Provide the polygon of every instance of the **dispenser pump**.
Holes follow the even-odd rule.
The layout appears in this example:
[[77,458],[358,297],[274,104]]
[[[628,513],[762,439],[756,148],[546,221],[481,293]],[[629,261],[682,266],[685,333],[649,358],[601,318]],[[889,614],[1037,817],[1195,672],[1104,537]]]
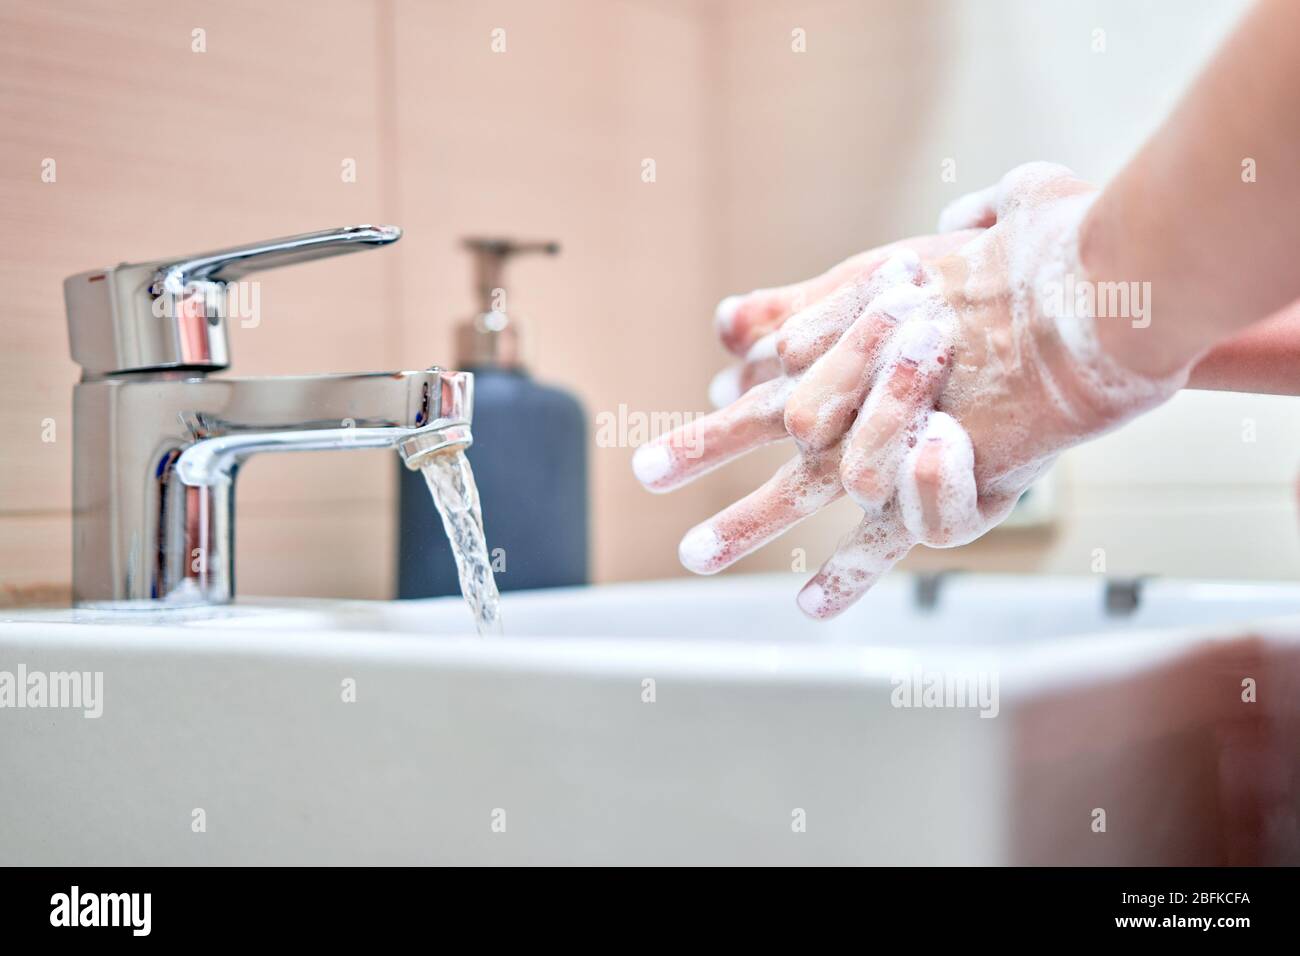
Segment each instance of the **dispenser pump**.
[[514,255],[532,253],[555,255],[560,251],[560,243],[553,241],[521,241],[504,238],[464,238],[464,245],[475,258],[475,281],[479,312],[471,319],[460,324],[457,330],[457,368],[517,368],[521,366],[517,325],[510,317],[504,278],[506,261]]

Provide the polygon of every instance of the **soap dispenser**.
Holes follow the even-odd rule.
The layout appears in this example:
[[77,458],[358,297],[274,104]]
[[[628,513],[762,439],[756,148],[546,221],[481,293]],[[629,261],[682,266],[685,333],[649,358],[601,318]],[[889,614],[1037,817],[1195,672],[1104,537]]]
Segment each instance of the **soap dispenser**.
[[[456,369],[474,373],[473,445],[467,452],[478,486],[488,550],[498,586],[501,591],[579,585],[588,582],[587,428],[580,401],[566,391],[537,382],[521,364],[519,319],[510,308],[505,285],[505,266],[512,256],[529,253],[558,254],[558,242],[526,242],[500,238],[469,238],[463,242],[474,258],[478,313],[456,329]],[[457,570],[422,474],[400,468],[398,597],[415,598],[459,593]]]

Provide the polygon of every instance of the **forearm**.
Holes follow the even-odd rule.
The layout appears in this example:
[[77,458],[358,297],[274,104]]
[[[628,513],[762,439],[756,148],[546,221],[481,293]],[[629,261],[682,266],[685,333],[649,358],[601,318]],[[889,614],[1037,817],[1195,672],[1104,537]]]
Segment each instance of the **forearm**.
[[1188,384],[1189,388],[1288,395],[1300,395],[1300,300],[1278,313],[1249,327],[1213,348],[1201,358],[1193,369]]
[[[1300,298],[1300,272],[1293,261],[1300,244],[1300,176],[1296,175],[1300,144],[1300,57],[1294,47],[1300,34],[1300,4],[1290,0],[1260,0],[1169,119],[1098,198],[1084,224],[1080,241],[1081,264],[1091,281],[1150,283],[1150,327],[1140,328],[1121,320],[1098,321],[1098,334],[1104,348],[1127,366],[1152,375],[1171,373],[1228,336]],[[1256,182],[1247,174],[1252,163]]]

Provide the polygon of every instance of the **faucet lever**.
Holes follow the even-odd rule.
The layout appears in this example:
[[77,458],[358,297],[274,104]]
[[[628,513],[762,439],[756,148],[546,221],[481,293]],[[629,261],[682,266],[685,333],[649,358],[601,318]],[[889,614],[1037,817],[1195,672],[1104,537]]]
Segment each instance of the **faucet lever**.
[[157,265],[156,280],[178,292],[190,283],[202,281],[221,282],[237,281],[251,272],[290,265],[385,245],[395,241],[402,236],[401,228],[394,226],[357,225],[262,241],[186,257],[178,261]]
[[64,279],[71,353],[88,380],[115,373],[187,369],[203,372],[223,369],[229,365],[225,285],[253,272],[386,245],[402,237],[400,227],[357,225],[258,242],[200,254],[141,263],[124,263],[113,268],[88,271]]

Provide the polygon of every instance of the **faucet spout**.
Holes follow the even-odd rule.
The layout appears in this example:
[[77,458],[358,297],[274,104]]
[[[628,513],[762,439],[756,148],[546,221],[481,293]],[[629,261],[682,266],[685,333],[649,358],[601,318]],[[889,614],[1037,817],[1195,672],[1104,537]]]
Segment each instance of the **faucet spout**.
[[73,519],[73,598],[78,605],[141,606],[226,604],[234,595],[234,484],[240,466],[250,455],[273,452],[385,447],[397,448],[407,463],[471,444],[472,375],[433,368],[421,371],[272,378],[208,377],[230,365],[223,292],[249,273],[389,245],[402,235],[398,227],[360,225],[254,242],[209,252],[92,270],[68,277],[64,284],[71,355],[84,372],[74,391]]
[[74,599],[79,605],[146,606],[227,603],[234,595],[234,485],[240,466],[250,455],[274,452],[393,447],[405,460],[471,444],[473,375],[434,368],[421,371],[272,378],[223,378],[177,372],[99,377],[79,383],[74,392]]
[[183,414],[195,441],[182,452],[176,464],[178,477],[186,486],[201,487],[231,483],[240,463],[255,453],[394,447],[406,458],[418,448],[422,454],[472,444],[472,374],[432,368],[426,371],[314,377],[232,380],[245,391],[244,408],[257,410],[260,421],[230,421],[192,412]]

